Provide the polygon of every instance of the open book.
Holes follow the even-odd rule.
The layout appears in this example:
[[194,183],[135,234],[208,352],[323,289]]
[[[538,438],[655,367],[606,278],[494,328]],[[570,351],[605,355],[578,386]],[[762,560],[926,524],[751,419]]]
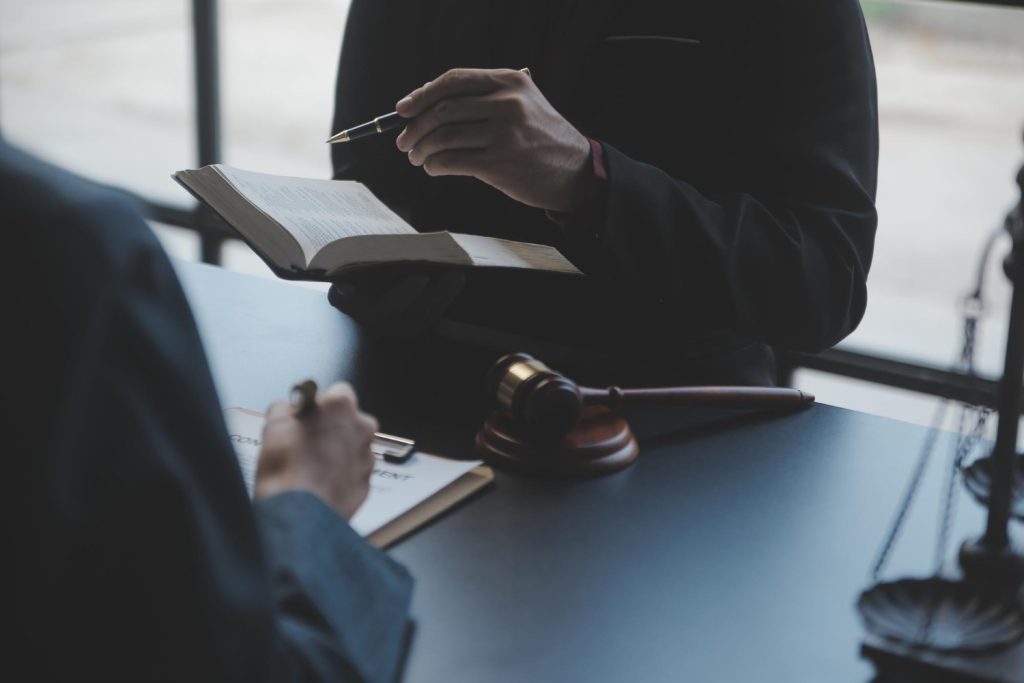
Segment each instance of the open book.
[[[390,463],[378,457],[371,478],[371,488],[367,499],[349,521],[353,529],[377,548],[388,547],[492,482],[495,474],[480,461],[458,461],[417,452],[406,463]],[[256,411],[235,407],[224,411],[226,424],[248,492],[252,495],[262,438],[264,415]]]
[[580,275],[579,271],[554,247],[472,235],[445,232],[419,233],[373,195],[368,188],[358,182],[295,178],[244,171],[219,164],[195,170],[178,171],[173,177],[192,194],[219,214],[279,276],[290,279],[329,280],[346,271],[386,264],[413,263],[454,266],[522,269]]

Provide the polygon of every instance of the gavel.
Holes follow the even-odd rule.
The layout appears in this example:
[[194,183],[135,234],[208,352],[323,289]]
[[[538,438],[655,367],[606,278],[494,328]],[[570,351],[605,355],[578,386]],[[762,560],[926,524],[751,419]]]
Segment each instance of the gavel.
[[814,403],[814,395],[796,389],[737,386],[698,386],[624,389],[614,386],[602,389],[581,386],[526,353],[513,353],[500,358],[487,376],[487,394],[495,397],[498,407],[531,437],[541,441],[555,441],[569,434],[577,424],[584,406],[605,406],[613,410],[624,404],[735,408],[740,409],[793,408]]

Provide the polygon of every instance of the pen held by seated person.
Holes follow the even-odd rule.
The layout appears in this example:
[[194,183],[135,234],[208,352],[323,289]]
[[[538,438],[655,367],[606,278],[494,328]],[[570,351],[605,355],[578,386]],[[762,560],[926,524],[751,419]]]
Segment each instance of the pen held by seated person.
[[[396,111],[376,117],[370,121],[342,131],[330,137],[326,142],[330,144],[342,143],[378,134],[404,126],[408,119],[403,118]],[[520,71],[528,76],[532,76],[529,68],[521,68]]]
[[290,400],[297,418],[307,417],[316,411],[316,405],[317,385],[315,381],[309,379],[293,386],[290,395]]
[[[415,451],[415,442],[409,439],[379,432],[375,432],[371,450],[374,455],[379,456],[389,463],[398,464],[408,462]],[[316,412],[317,408],[316,398],[317,394],[317,385],[315,381],[310,379],[293,386],[290,396],[290,400],[296,418],[301,419],[309,416]]]

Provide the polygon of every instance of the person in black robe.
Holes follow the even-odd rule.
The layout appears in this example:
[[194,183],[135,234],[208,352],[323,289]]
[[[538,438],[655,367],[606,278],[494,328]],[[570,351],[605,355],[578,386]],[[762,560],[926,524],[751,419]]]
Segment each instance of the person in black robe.
[[[453,230],[548,244],[558,247],[588,275],[584,284],[472,282],[456,297],[461,281],[432,276],[383,284],[344,281],[331,290],[332,303],[365,322],[388,317],[390,306],[414,326],[444,316],[558,340],[658,365],[676,382],[774,383],[773,347],[818,352],[849,335],[864,315],[877,216],[874,204],[878,157],[876,78],[868,35],[857,0],[689,0],[683,3],[652,0],[352,1],[339,66],[333,132],[393,110],[417,119],[397,138],[391,133],[332,146],[334,176],[362,181],[420,230]],[[514,71],[528,66],[532,78]],[[399,103],[410,92],[416,102]]]

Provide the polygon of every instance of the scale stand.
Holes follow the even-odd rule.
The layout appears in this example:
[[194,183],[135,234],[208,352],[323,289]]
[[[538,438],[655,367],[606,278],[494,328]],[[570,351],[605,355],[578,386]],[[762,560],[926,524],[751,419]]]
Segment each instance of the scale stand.
[[1021,392],[1024,379],[1024,166],[1016,176],[1022,199],[1005,222],[1012,238],[1012,249],[1004,263],[1004,269],[1013,289],[1003,377],[999,389],[999,421],[996,440],[987,468],[990,475],[989,495],[987,499],[989,513],[986,533],[978,539],[965,542],[960,551],[960,563],[968,580],[994,581],[1002,585],[1019,587],[1024,577],[1024,559],[1011,547],[1008,529],[1018,471],[1016,446],[1021,408]]
[[[877,583],[861,594],[857,605],[869,635],[862,645],[862,653],[875,663],[879,681],[1024,681],[1024,607],[1020,591],[1024,576],[1024,558],[1011,544],[1009,530],[1012,510],[1024,512],[1023,493],[1017,487],[1019,467],[1016,446],[1024,371],[1024,167],[1016,177],[1022,199],[1005,221],[1014,245],[1003,266],[1013,290],[1003,376],[999,387],[997,439],[990,455],[964,471],[967,487],[989,508],[985,534],[962,544],[959,555],[961,578],[930,577]],[[935,438],[933,430],[875,570],[876,579],[880,573],[923,473]],[[942,533],[947,533],[952,489],[947,491],[947,514]],[[954,468],[967,453],[959,448]]]

